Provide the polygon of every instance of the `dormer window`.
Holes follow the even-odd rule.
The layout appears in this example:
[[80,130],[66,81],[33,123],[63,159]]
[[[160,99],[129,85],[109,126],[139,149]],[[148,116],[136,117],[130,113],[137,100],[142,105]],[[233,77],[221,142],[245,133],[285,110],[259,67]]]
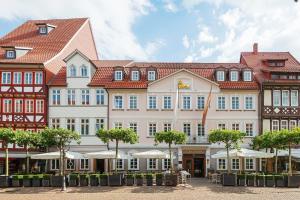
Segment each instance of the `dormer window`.
[[268,60],[267,62],[269,67],[284,67],[285,65],[285,60]]
[[47,35],[55,28],[57,27],[55,26],[50,24],[44,23],[39,23],[35,24],[38,26],[38,33],[41,35]]
[[140,75],[139,71],[135,70],[137,71],[131,71],[131,80],[133,81],[137,81],[140,79],[139,75],[140,77],[139,73]]
[[71,67],[70,65],[69,76],[72,77],[76,77],[76,68],[73,64]]
[[88,75],[88,71],[86,66],[81,66],[80,70],[81,68],[81,76],[83,77],[87,77]]
[[16,58],[16,54],[15,50],[6,50],[6,58],[8,59],[12,59]]
[[243,80],[246,81],[252,81],[252,71],[244,71],[243,74]]
[[115,71],[114,79],[117,81],[119,81],[123,80],[123,71],[119,70],[117,71]]
[[153,81],[156,80],[156,75],[155,71],[148,71],[148,79],[149,81]]
[[230,80],[233,81],[238,81],[239,77],[238,76],[238,71],[234,70],[235,71],[231,71],[230,74]]
[[223,71],[217,71],[216,75],[217,77],[217,81],[224,81],[225,79],[225,72]]
[[40,27],[39,28],[39,33],[42,34],[47,34],[47,27],[46,26],[42,26]]

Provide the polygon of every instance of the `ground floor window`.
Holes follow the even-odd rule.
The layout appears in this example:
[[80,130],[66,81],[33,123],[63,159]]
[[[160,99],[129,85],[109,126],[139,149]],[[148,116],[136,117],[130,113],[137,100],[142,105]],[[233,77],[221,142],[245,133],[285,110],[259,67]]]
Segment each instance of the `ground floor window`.
[[88,170],[89,168],[89,160],[87,159],[80,159],[80,169],[83,170]]
[[128,165],[129,170],[138,170],[139,168],[139,160],[136,158],[132,158],[128,160],[128,164],[129,166]]
[[272,120],[272,131],[278,131],[279,129],[279,120]]
[[253,123],[246,123],[245,126],[246,131],[244,132],[246,132],[246,136],[250,136],[249,137],[253,136]]
[[167,170],[171,168],[171,162],[170,161],[172,160],[168,159],[163,159],[162,162],[162,168],[163,170]]
[[66,168],[68,170],[75,170],[75,160],[71,159],[67,159],[66,165],[67,163]]
[[147,159],[147,170],[156,170],[157,168],[157,159],[155,159],[149,158],[151,159]]
[[218,125],[218,129],[223,130],[227,129],[226,128],[226,127],[225,123],[219,123]]
[[51,122],[52,124],[52,128],[60,128],[60,119],[58,118],[52,118]]
[[232,159],[231,162],[232,160],[231,165],[232,170],[239,170],[240,168],[240,160],[238,159]]
[[252,158],[245,158],[245,170],[254,170],[255,164],[254,159]]
[[227,168],[226,159],[218,159],[218,163],[217,167],[218,165],[218,170],[226,170]]
[[51,170],[59,170],[60,166],[59,165],[59,159],[53,159],[55,160],[51,160]]
[[122,159],[117,159],[117,162],[114,161],[114,168],[117,167],[117,170],[123,170],[124,168],[124,160]]
[[297,121],[295,120],[290,120],[290,125],[289,126],[290,130],[291,130],[297,126]]

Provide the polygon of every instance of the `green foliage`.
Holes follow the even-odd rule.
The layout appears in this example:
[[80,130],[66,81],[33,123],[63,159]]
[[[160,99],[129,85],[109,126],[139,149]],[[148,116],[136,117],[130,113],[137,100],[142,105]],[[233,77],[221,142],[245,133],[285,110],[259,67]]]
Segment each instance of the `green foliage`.
[[178,144],[185,144],[186,142],[187,137],[185,133],[173,130],[169,130],[171,131],[164,131],[155,133],[155,139],[154,139],[156,144],[160,143],[173,144],[177,145]]
[[235,130],[228,130],[214,129],[216,130],[211,130],[209,134],[209,142],[213,143],[222,142],[225,144],[225,148],[238,148],[239,146],[239,144],[245,136],[245,133]]
[[38,146],[39,140],[39,138],[35,135],[39,135],[38,134],[33,132],[21,130],[17,130],[15,133],[15,142],[20,146],[24,146],[28,148],[33,147],[34,147]]
[[80,179],[88,179],[89,178],[89,174],[81,174],[79,175]]
[[134,178],[134,174],[133,174],[129,173],[131,174],[126,174],[126,178],[129,179],[133,179]]
[[162,179],[163,178],[163,174],[161,173],[156,173],[156,179]]
[[79,176],[77,175],[79,174],[71,174],[69,176],[71,181],[72,180],[77,180]]
[[23,175],[13,175],[12,178],[14,180],[22,180],[23,179]]
[[10,128],[0,128],[0,140],[4,142],[3,145],[7,146],[9,144],[14,143],[16,139],[15,136],[16,135],[15,132],[16,131],[14,131]]
[[287,131],[288,130],[284,130],[280,131],[272,131],[274,132],[268,131],[264,132],[263,134],[258,136],[254,137],[252,141],[252,145],[253,149],[259,150],[260,149],[266,149],[271,148],[282,149],[284,148],[283,139],[283,135],[282,133]]
[[125,143],[127,143],[134,144],[138,142],[138,135],[133,130],[129,128],[123,129],[124,128],[118,129],[119,128],[115,128],[108,130],[100,129],[97,134],[97,135],[102,142],[107,143],[110,141],[121,141]]
[[258,180],[263,180],[265,176],[266,175],[258,174],[256,176],[257,181]]
[[268,180],[274,180],[274,175],[265,175],[265,179]]
[[100,179],[107,179],[108,178],[108,174],[104,173],[99,175]]
[[35,174],[37,175],[33,175],[32,178],[32,179],[37,180],[43,179],[43,176],[45,175],[41,174]]
[[239,180],[245,180],[246,178],[246,174],[238,174],[237,177]]
[[139,173],[135,175],[136,179],[143,179],[144,175],[141,173]]
[[51,175],[49,174],[44,174],[43,177],[44,180],[50,180]]
[[32,175],[23,175],[23,180],[27,180],[32,179]]
[[146,179],[153,179],[153,174],[152,173],[148,173],[145,175]]

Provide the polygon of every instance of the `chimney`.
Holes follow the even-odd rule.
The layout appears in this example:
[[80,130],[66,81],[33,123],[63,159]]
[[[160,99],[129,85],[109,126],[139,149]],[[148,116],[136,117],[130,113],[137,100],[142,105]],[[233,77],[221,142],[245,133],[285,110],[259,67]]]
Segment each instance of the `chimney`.
[[255,54],[255,56],[258,52],[258,43],[254,43],[253,46],[253,54]]

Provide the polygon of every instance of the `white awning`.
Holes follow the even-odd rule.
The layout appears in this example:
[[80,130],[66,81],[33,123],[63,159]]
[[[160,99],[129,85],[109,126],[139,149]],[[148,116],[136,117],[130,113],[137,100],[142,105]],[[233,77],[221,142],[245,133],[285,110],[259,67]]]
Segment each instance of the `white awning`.
[[[31,159],[38,159],[42,160],[53,159],[59,159],[60,157],[60,152],[58,151],[56,152],[52,152],[39,154],[33,155],[32,154]],[[71,159],[85,159],[84,155],[80,153],[76,152],[72,152],[68,151],[66,153],[66,158]]]
[[[275,156],[273,154],[264,152],[258,151],[242,148],[238,150],[236,149],[234,149],[229,151],[229,156],[232,157],[237,157],[254,158],[271,158]],[[216,159],[219,158],[227,158],[227,154],[226,150],[222,150],[211,156],[211,157]]]
[[148,151],[135,153],[132,154],[132,157],[137,158],[153,158],[164,159],[168,159],[169,157],[169,155],[168,154],[158,150],[152,150]]
[[[291,153],[292,157],[296,159],[300,159],[300,149],[291,149]],[[289,156],[289,151],[287,150],[278,150],[278,156],[282,157]]]
[[[87,153],[84,155],[88,158],[95,159],[114,159],[116,155],[116,151],[111,150],[107,150],[105,151],[95,152]],[[118,159],[126,159],[127,157],[124,152],[120,151],[118,151]]]

